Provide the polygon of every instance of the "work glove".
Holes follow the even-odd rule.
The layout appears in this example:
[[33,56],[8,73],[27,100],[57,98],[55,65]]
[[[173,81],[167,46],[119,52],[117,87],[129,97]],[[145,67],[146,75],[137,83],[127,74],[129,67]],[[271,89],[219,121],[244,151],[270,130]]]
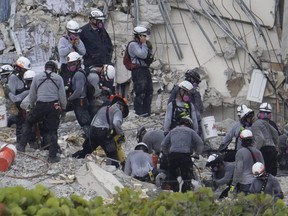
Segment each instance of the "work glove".
[[4,90],[4,94],[7,99],[9,99],[9,93],[11,92],[9,87],[7,85],[2,89]]
[[120,135],[117,139],[116,142],[120,144],[124,143],[126,140],[126,139],[124,135]]
[[230,197],[234,196],[235,192],[236,194],[235,186],[233,185],[231,185],[228,193],[228,197]]
[[66,116],[66,111],[65,110],[61,110],[60,117],[61,120],[64,120]]

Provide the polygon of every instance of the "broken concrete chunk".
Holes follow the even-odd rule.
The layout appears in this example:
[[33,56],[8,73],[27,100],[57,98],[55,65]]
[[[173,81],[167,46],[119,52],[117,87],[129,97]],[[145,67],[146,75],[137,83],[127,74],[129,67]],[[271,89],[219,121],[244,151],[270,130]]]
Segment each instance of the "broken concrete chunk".
[[77,181],[84,187],[88,189],[94,190],[97,194],[98,195],[106,198],[110,197],[114,194],[116,193],[115,187],[123,188],[123,186],[114,176],[114,175],[104,170],[99,166],[93,162],[88,162],[85,164],[80,168],[76,174]]

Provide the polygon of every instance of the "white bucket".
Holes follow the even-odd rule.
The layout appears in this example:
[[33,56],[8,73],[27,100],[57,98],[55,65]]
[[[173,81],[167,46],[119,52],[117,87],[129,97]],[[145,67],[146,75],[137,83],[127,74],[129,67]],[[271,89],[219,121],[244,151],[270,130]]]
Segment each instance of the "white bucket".
[[210,116],[202,118],[201,124],[203,136],[205,141],[218,136],[217,132],[217,128],[215,123],[215,119],[214,116]]
[[5,105],[1,105],[0,108],[0,127],[7,127],[7,116],[6,107]]

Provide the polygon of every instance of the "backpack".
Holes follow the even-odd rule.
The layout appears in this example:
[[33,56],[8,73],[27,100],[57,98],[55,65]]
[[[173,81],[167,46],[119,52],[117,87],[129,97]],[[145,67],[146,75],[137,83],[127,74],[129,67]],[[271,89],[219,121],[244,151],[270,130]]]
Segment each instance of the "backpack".
[[139,67],[139,65],[137,64],[132,63],[132,60],[129,54],[128,49],[129,46],[131,42],[135,42],[134,40],[132,41],[130,41],[127,46],[125,50],[124,56],[123,59],[123,63],[127,70],[133,71],[132,70]]
[[[128,49],[129,46],[131,42],[135,42],[134,40],[132,41],[130,41],[127,46],[125,50],[124,56],[123,59],[123,63],[126,68],[126,69],[131,71],[136,68],[137,68],[142,65],[132,63],[132,60],[129,54]],[[144,59],[138,58],[139,60],[143,60],[148,67],[149,67],[154,60],[154,55],[152,54],[152,50],[150,49],[148,49],[148,53],[146,58]],[[137,58],[136,56],[135,58]],[[140,62],[141,64],[141,61]]]

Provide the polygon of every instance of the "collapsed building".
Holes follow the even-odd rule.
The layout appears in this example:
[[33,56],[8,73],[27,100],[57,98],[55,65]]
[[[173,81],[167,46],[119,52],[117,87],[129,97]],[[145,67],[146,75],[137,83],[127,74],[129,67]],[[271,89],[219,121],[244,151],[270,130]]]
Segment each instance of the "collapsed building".
[[[144,25],[150,28],[151,32],[150,39],[152,43],[156,61],[151,66],[154,81],[155,97],[169,93],[175,84],[182,80],[187,69],[197,67],[201,69],[201,78],[200,89],[205,108],[205,115],[215,115],[217,120],[222,120],[228,118],[236,118],[235,109],[239,104],[244,103],[256,110],[262,101],[270,102],[273,106],[274,117],[280,122],[287,120],[287,76],[286,72],[288,35],[286,27],[288,3],[280,0],[268,0],[264,2],[260,0],[240,0],[226,1],[178,0],[174,1],[154,0],[150,1],[144,0],[125,1],[81,0],[24,0],[20,2],[16,0],[2,0],[1,5],[1,15],[0,64],[12,64],[18,56],[23,55],[29,58],[35,71],[42,70],[45,62],[50,59],[57,59],[57,46],[59,39],[66,31],[65,27],[67,22],[72,19],[83,25],[88,22],[88,14],[91,8],[97,7],[102,9],[107,17],[105,25],[114,45],[114,54],[113,63],[117,69],[116,82],[118,89],[125,89],[127,95],[131,97],[130,79],[132,74],[124,68],[122,61],[126,45],[132,38],[132,30],[135,25]],[[152,109],[165,110],[165,95],[161,104]],[[160,89],[165,91],[156,91]]]

